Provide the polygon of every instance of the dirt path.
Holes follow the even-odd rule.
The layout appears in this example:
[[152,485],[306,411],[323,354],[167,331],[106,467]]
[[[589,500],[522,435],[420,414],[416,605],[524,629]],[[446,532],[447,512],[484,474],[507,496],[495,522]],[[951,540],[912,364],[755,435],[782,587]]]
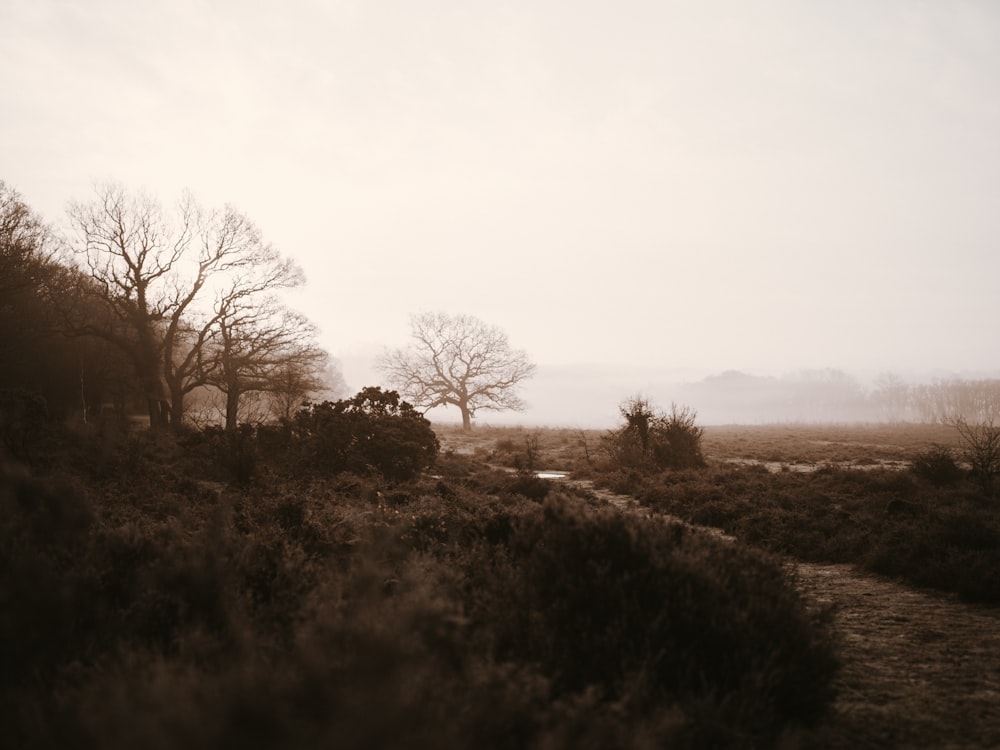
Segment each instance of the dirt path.
[[[826,722],[800,745],[829,750],[883,748],[971,749],[1000,748],[1000,609],[965,604],[948,595],[918,590],[860,571],[850,565],[824,565],[789,561],[801,592],[817,603],[832,605],[843,666],[837,680],[838,696]],[[642,512],[635,499],[577,483],[623,511]],[[724,537],[718,530],[706,529],[711,534]]]
[[1000,610],[964,604],[946,595],[916,590],[857,570],[853,566],[794,563],[801,590],[814,601],[835,605],[835,628],[841,640],[842,671],[837,680],[838,696],[824,730],[831,748],[1000,748]]

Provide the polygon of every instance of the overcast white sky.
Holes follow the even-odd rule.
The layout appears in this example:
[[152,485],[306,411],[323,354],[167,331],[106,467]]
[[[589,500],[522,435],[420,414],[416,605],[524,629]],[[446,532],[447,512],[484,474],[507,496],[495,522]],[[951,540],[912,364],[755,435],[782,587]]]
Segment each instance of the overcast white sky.
[[61,222],[68,201],[91,198],[94,181],[110,179],[147,189],[169,204],[187,187],[206,205],[232,203],[249,214],[272,243],[303,265],[309,284],[292,301],[322,328],[322,343],[342,361],[351,387],[371,384],[370,359],[384,347],[406,344],[410,312],[440,310],[471,314],[501,327],[549,373],[669,369],[776,372],[825,366],[861,371],[999,373],[1000,360],[1000,2],[892,0],[642,2],[421,0],[319,1],[0,0],[0,176],[48,220]]

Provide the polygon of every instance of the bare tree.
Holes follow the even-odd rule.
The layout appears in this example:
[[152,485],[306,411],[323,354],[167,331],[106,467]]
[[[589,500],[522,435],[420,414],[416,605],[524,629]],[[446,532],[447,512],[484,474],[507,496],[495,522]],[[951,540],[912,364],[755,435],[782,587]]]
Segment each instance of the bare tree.
[[228,205],[221,211],[204,212],[189,195],[183,198],[173,216],[165,213],[159,203],[143,193],[129,193],[121,185],[98,186],[95,201],[70,204],[69,215],[77,235],[71,246],[82,270],[92,279],[85,291],[98,297],[110,312],[105,319],[76,321],[75,332],[94,334],[112,343],[131,359],[148,407],[151,428],[178,426],[183,418],[185,395],[209,379],[204,355],[221,316],[267,291],[302,283],[300,270],[263,240],[258,229],[243,215]]
[[412,336],[415,342],[411,347],[386,351],[378,361],[378,366],[409,401],[425,410],[440,406],[455,406],[460,410],[464,430],[470,430],[473,417],[478,410],[521,410],[525,407],[515,388],[534,373],[535,367],[524,351],[511,349],[507,336],[502,330],[470,316],[439,313],[424,313],[411,316]]
[[[295,399],[300,401],[312,393],[324,390],[320,375],[327,361],[327,353],[314,343],[316,329],[306,318],[279,305],[271,298],[266,304],[255,306],[237,306],[219,317],[217,323],[217,336],[211,357],[213,364],[209,381],[226,396],[225,415],[226,430],[233,431],[237,426],[241,405],[247,397],[267,395],[282,403]],[[260,413],[265,417],[272,409],[262,406]]]
[[268,392],[270,409],[269,418],[288,422],[310,399],[335,401],[347,397],[349,390],[339,363],[336,359],[328,356],[321,371],[303,369],[294,363],[287,363],[277,368],[272,379],[272,390]]
[[980,483],[984,491],[988,493],[992,490],[996,477],[1000,475],[1000,426],[996,425],[992,416],[979,422],[970,422],[962,415],[945,421],[956,429],[962,441],[962,456],[969,463],[973,475]]
[[898,375],[892,372],[882,372],[875,380],[875,388],[872,394],[872,398],[882,417],[893,423],[901,422],[908,413],[912,400],[912,388]]

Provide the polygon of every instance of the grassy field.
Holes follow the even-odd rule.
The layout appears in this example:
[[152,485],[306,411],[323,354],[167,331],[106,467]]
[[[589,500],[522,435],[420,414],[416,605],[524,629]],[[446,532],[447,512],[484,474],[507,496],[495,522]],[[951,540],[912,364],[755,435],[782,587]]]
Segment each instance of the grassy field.
[[873,425],[794,425],[718,426],[706,427],[704,441],[705,454],[711,461],[748,460],[781,464],[814,465],[831,464],[864,466],[886,461],[904,465],[918,452],[933,444],[957,447],[959,440],[954,428],[939,425],[907,424]]
[[[705,427],[703,442],[705,456],[709,463],[734,462],[758,462],[781,466],[818,466],[826,464],[869,466],[884,462],[903,467],[918,452],[936,444],[957,448],[960,440],[954,428],[941,425],[908,424],[834,425],[782,424],[778,425],[738,425]],[[443,450],[472,455],[482,458],[493,456],[505,460],[524,452],[531,441],[537,441],[539,468],[583,471],[602,460],[600,443],[607,431],[559,428],[489,427],[466,433],[454,425],[435,425]]]

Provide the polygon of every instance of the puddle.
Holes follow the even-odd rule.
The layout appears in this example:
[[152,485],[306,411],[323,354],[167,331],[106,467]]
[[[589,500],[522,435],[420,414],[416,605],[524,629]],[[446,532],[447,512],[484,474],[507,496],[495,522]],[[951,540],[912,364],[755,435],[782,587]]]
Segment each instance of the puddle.
[[571,473],[567,471],[547,470],[543,470],[541,471],[535,471],[535,477],[542,479],[554,479],[552,480],[565,479]]
[[748,466],[764,466],[770,473],[790,472],[809,473],[824,467],[832,467],[845,469],[864,470],[886,469],[891,470],[904,470],[910,467],[909,461],[885,459],[841,462],[837,461],[825,461],[818,463],[803,463],[768,461],[740,458],[722,459],[726,463]]

